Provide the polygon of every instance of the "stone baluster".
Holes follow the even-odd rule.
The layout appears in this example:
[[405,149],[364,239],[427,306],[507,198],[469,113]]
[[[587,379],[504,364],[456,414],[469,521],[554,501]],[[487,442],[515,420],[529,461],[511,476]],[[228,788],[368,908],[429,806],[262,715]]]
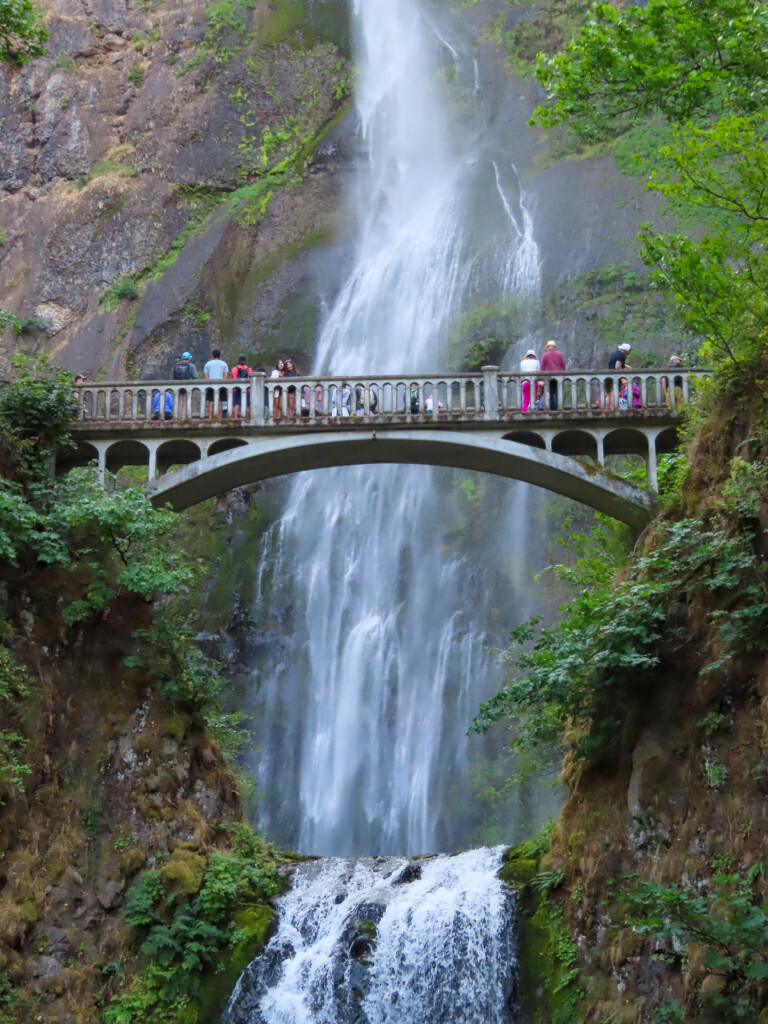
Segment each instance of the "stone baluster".
[[483,396],[484,414],[483,418],[486,420],[499,420],[499,366],[488,365],[481,368],[483,376]]

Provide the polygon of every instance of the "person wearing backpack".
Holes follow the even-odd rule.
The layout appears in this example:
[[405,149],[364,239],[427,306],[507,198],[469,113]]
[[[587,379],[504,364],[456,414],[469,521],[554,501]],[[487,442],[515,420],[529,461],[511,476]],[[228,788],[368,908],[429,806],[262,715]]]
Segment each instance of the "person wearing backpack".
[[[253,371],[247,364],[245,355],[241,354],[238,359],[238,364],[231,369],[230,374],[232,379],[247,379],[252,375]],[[242,400],[242,392],[240,388],[233,389],[233,419],[238,420],[240,416]],[[247,415],[250,408],[251,396],[251,388],[245,389],[246,395],[246,401]]]
[[[198,375],[196,367],[192,361],[192,357],[190,352],[184,351],[180,359],[174,364],[172,371],[172,379],[181,381],[193,379],[197,379]],[[186,419],[186,403],[187,397],[186,392],[182,392],[179,397],[179,419]],[[172,418],[172,397],[171,400],[171,415],[169,418],[168,398],[166,394],[165,407],[165,419]]]

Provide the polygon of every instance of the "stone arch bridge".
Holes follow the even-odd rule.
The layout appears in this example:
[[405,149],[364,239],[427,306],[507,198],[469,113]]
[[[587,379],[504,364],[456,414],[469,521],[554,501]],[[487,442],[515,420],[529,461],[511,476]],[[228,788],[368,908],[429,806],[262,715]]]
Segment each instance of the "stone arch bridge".
[[[152,503],[182,509],[236,486],[294,472],[354,464],[411,463],[454,467],[490,473],[538,485],[576,500],[638,528],[650,518],[657,488],[657,457],[675,449],[679,421],[696,375],[679,369],[627,373],[629,401],[620,401],[621,372],[579,372],[525,376],[485,366],[480,373],[406,376],[267,378],[260,372],[247,380],[104,383],[82,386],[77,393],[81,412],[73,431],[76,447],[57,459],[57,472],[97,461],[101,480],[125,466],[146,465]],[[646,461],[648,490],[634,486],[604,470],[605,458],[614,455],[640,455]]]

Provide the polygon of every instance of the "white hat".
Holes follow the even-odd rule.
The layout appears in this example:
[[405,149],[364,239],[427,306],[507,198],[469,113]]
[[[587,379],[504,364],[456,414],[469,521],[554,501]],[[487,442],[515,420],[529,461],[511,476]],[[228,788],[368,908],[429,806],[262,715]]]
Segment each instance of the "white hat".
[[625,352],[629,352],[632,347],[630,343],[626,342],[618,346],[619,350]]
[[529,348],[525,354],[525,358],[530,357],[536,358],[536,354],[534,350],[530,348]]
[[545,348],[557,347],[557,344],[555,340],[550,340],[546,342]]

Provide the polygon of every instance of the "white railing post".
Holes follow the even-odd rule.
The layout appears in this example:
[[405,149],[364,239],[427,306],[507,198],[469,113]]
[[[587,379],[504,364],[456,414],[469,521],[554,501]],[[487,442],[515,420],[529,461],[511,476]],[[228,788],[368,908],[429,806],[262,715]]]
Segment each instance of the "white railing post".
[[265,387],[264,381],[266,376],[264,371],[258,371],[252,374],[251,379],[252,385],[251,390],[250,423],[258,425],[264,425],[265,415],[264,391]]
[[483,375],[484,407],[484,420],[499,420],[499,367],[490,365],[481,367]]

